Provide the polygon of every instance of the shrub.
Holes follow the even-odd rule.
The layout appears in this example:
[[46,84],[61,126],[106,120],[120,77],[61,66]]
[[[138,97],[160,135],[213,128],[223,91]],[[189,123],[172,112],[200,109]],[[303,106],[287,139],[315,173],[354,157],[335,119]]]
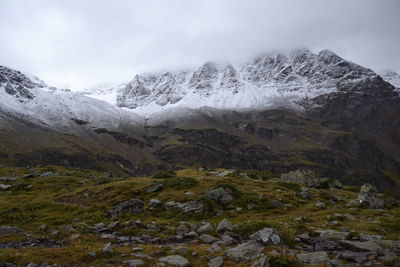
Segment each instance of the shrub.
[[184,177],[177,177],[175,178],[171,178],[167,179],[162,183],[164,187],[168,188],[179,189],[184,189],[191,188],[197,185],[198,183],[194,178]]
[[164,171],[158,171],[151,177],[154,178],[171,178],[176,177],[176,172],[174,171],[162,170]]
[[301,192],[301,186],[295,183],[285,182],[277,182],[276,185],[282,188],[291,190],[297,192]]
[[280,229],[280,234],[281,240],[282,242],[290,247],[292,247],[296,244],[295,240],[296,234],[296,230],[289,225],[287,224],[283,224]]

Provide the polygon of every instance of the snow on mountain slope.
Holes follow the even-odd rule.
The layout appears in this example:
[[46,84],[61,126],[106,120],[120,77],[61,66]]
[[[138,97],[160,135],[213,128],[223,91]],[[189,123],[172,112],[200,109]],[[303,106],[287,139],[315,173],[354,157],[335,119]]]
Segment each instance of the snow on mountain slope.
[[35,80],[32,80],[20,72],[4,67],[0,67],[0,109],[4,112],[9,112],[22,115],[26,119],[50,126],[71,128],[77,124],[87,124],[89,127],[100,128],[116,129],[122,125],[143,125],[144,119],[130,110],[124,110],[106,102],[88,97],[81,94],[48,86]]
[[312,97],[340,90],[344,87],[377,77],[373,71],[343,59],[329,50],[323,50],[317,54],[305,49],[299,49],[286,54],[267,54],[256,58],[247,63],[235,66],[230,64],[223,65],[210,62],[206,63],[196,70],[143,75],[136,75],[132,81],[126,84],[121,84],[116,87],[109,87],[98,93],[96,89],[90,96],[108,101],[120,107],[125,107],[133,109],[139,113],[151,113],[164,110],[166,108],[181,107],[198,108],[206,106],[217,108],[237,109],[248,108],[267,108],[278,103],[298,109],[296,102],[305,98]]
[[397,72],[389,70],[386,70],[380,73],[380,74],[382,78],[386,81],[390,83],[394,86],[396,87],[397,91],[399,91],[400,93],[400,76]]

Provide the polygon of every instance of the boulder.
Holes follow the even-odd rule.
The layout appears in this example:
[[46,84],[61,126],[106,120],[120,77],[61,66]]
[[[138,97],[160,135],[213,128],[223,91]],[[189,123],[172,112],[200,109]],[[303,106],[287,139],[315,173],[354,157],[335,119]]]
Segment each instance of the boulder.
[[267,267],[271,266],[269,264],[269,260],[267,256],[263,256],[261,257],[255,261],[252,265],[252,267]]
[[207,198],[211,199],[219,203],[224,206],[225,206],[231,203],[234,199],[233,195],[233,191],[229,188],[221,186],[218,187],[213,189],[206,192],[206,194]]
[[233,229],[234,227],[232,222],[224,218],[218,225],[216,231],[219,232],[229,231],[233,231]]
[[342,240],[338,242],[341,246],[348,250],[356,252],[366,252],[373,251],[378,253],[382,253],[384,251],[382,247],[377,243],[373,241],[359,242],[361,241],[352,241]]
[[144,265],[144,262],[142,260],[138,259],[134,259],[130,260],[127,260],[122,262],[128,264],[129,267],[134,267]]
[[154,208],[158,207],[162,205],[162,201],[161,201],[157,199],[150,199],[149,202],[149,206],[153,208]]
[[148,193],[158,192],[163,190],[163,185],[161,184],[157,184],[150,186],[145,190],[147,194]]
[[126,201],[119,204],[110,210],[108,211],[109,215],[113,218],[120,215],[135,215],[142,214],[144,211],[144,203],[142,200],[138,199],[133,199]]
[[209,223],[207,222],[203,222],[200,226],[196,231],[200,234],[202,234],[209,233],[214,231],[214,227]]
[[351,234],[350,232],[342,232],[331,230],[316,230],[315,232],[319,234],[319,237],[323,239],[334,240],[345,240],[349,238]]
[[242,262],[251,260],[259,256],[263,249],[262,245],[259,243],[255,241],[252,240],[245,243],[243,243],[235,247],[230,249],[225,252],[225,256],[232,260],[236,262]]
[[21,228],[14,226],[0,226],[0,235],[3,234],[15,234],[24,232]]
[[349,202],[348,204],[354,206],[363,207],[367,207],[373,209],[378,209],[383,208],[385,204],[384,200],[379,198],[378,193],[376,187],[371,185],[372,184],[364,184],[360,189],[357,199],[354,200]]
[[176,267],[188,267],[192,266],[189,261],[185,258],[179,255],[173,255],[169,256],[163,257],[159,259],[159,262],[162,263]]
[[302,184],[308,187],[315,188],[324,188],[328,189],[329,187],[329,179],[320,177],[317,176],[313,171],[309,170],[305,170],[299,169],[299,170],[288,172],[290,173],[282,174],[280,179],[283,181]]
[[204,210],[205,206],[204,201],[202,200],[192,200],[194,201],[183,202],[179,202],[171,201],[164,204],[164,207],[168,210],[174,210],[182,213],[189,214],[202,214]]
[[190,232],[190,226],[186,223],[181,223],[176,229],[176,235],[178,235],[182,236]]
[[318,252],[306,253],[297,254],[296,256],[299,261],[306,264],[329,264],[330,260],[327,253],[328,252],[322,251]]
[[205,243],[210,244],[215,243],[213,242],[219,241],[219,239],[213,236],[206,234],[201,234],[199,238]]
[[207,265],[209,267],[219,267],[223,266],[224,262],[224,260],[222,256],[220,256],[210,259]]
[[280,238],[278,234],[275,229],[271,228],[265,228],[256,232],[250,236],[250,239],[258,242],[264,245],[276,245],[280,243]]

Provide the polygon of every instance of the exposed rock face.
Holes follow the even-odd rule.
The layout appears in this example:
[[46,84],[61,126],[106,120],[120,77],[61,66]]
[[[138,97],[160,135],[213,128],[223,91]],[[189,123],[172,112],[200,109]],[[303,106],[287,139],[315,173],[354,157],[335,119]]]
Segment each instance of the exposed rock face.
[[116,206],[110,210],[108,212],[111,217],[115,217],[121,215],[136,215],[140,214],[144,212],[144,203],[142,200],[138,199],[133,199],[121,203]]
[[317,177],[315,173],[313,171],[309,170],[298,170],[283,174],[281,176],[281,180],[285,181],[286,182],[290,182],[303,184],[309,187],[316,188],[328,188],[329,186],[329,180],[326,178]]
[[350,205],[354,205],[362,207],[368,207],[372,209],[384,208],[385,201],[384,200],[379,198],[378,193],[376,187],[375,187],[370,184],[366,184],[362,186],[361,185],[360,192],[357,198],[349,203]]

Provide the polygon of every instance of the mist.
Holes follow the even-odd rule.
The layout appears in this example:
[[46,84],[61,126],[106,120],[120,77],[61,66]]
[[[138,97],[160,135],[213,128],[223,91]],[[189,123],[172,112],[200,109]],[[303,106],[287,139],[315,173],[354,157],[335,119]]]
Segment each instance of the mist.
[[208,60],[238,62],[244,61],[260,53],[272,51],[284,51],[304,46],[315,52],[327,48],[347,59],[377,71],[391,69],[400,72],[400,1],[392,0],[338,0],[334,1],[306,0],[265,1],[207,0],[190,1],[178,0],[133,1],[123,0],[68,0],[1,0],[0,5],[0,64],[36,75],[50,85],[78,90],[102,84],[129,81],[136,73],[195,67]]

